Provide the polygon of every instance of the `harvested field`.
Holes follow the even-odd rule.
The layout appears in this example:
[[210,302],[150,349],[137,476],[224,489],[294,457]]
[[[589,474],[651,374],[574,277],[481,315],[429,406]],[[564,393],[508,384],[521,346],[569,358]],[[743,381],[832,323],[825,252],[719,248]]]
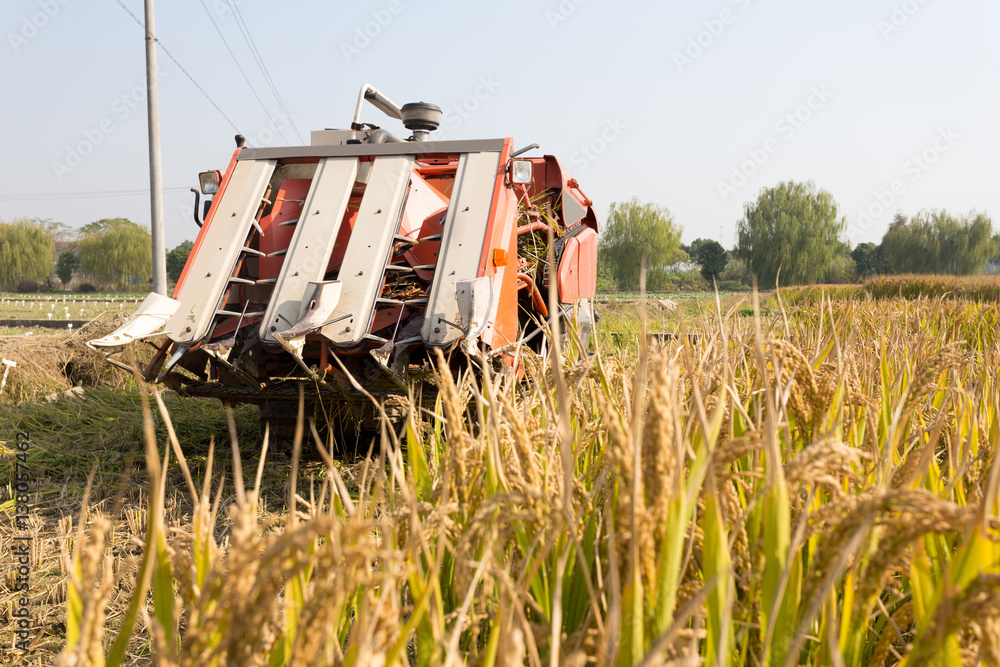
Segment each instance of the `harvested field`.
[[[33,572],[38,609],[31,659],[64,664],[176,664],[180,665],[321,664],[696,664],[849,665],[996,664],[1000,657],[1000,523],[998,509],[1000,418],[998,306],[968,299],[825,301],[761,312],[745,302],[679,319],[670,331],[698,331],[701,337],[678,336],[657,350],[610,346],[611,324],[628,321],[622,311],[604,319],[596,357],[552,363],[528,355],[525,385],[506,374],[439,378],[442,393],[434,412],[413,411],[403,436],[387,431],[369,459],[330,461],[329,443],[314,441],[307,424],[293,453],[261,454],[254,415],[241,409],[230,424],[218,405],[101,389],[49,403],[0,406],[0,433],[31,429]],[[12,577],[5,577],[0,594],[0,628],[11,623]],[[4,531],[13,528],[11,483],[4,498]],[[1,465],[10,480],[16,449],[9,440]],[[657,315],[640,309],[632,324],[640,333]],[[0,652],[4,663],[20,658],[6,641]],[[82,513],[78,512],[91,469],[95,470]]]
[[123,389],[128,386],[135,387],[134,380],[126,373],[106,363],[103,355],[86,347],[86,341],[112,331],[125,320],[125,315],[89,323],[82,328],[71,330],[32,330],[34,335],[16,335],[0,336],[0,358],[17,363],[16,371],[10,373],[4,391],[0,396],[0,403],[33,401],[45,396],[79,386]]

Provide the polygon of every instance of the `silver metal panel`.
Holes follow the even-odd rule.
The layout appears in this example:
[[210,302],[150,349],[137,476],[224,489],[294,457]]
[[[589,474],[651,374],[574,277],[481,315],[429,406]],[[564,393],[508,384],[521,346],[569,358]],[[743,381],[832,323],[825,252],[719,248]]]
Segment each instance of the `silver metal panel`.
[[353,139],[355,132],[351,130],[312,130],[310,144],[314,146],[321,145],[343,145],[349,140]]
[[176,298],[181,304],[165,326],[173,341],[183,344],[193,343],[202,339],[207,333],[222,295],[240,254],[276,164],[275,160],[238,162],[218,205],[214,215],[188,268],[186,277]]
[[460,157],[451,201],[443,228],[443,235],[421,335],[427,345],[438,346],[450,344],[463,337],[468,324],[462,322],[457,295],[457,282],[477,278],[482,254],[500,157],[500,152],[466,153]]
[[88,345],[92,347],[117,347],[146,336],[161,329],[164,325],[178,309],[181,304],[177,301],[155,292],[148,295],[137,310],[131,315],[127,322],[110,334],[98,339],[89,341]]
[[586,208],[579,204],[575,198],[566,191],[564,191],[561,198],[562,204],[561,206],[563,215],[564,225],[570,227],[582,220],[587,212]]
[[398,229],[414,163],[413,156],[386,156],[375,159],[339,274],[343,287],[340,301],[329,319],[338,320],[321,330],[322,334],[339,346],[351,346],[361,341],[368,332],[395,235]]
[[355,158],[328,158],[319,162],[292,238],[261,325],[260,336],[265,342],[277,342],[273,335],[292,327],[299,318],[302,299],[311,282],[322,282],[357,177],[359,161]]
[[323,145],[292,147],[254,148],[244,148],[238,155],[237,160],[284,159],[325,157],[407,155],[430,155],[501,151],[505,140],[501,139],[412,142],[375,144]]

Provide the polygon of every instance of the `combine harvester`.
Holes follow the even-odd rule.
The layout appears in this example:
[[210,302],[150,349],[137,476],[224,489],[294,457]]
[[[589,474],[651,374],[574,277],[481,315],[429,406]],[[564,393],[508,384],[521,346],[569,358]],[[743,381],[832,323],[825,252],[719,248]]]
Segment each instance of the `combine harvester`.
[[[432,141],[429,136],[440,124],[441,108],[421,102],[399,107],[368,84],[362,88],[351,129],[313,131],[309,147],[247,148],[241,135],[227,171],[200,173],[201,193],[209,197],[203,224],[199,219],[199,192],[195,191],[195,219],[202,227],[172,298],[151,293],[124,326],[89,344],[104,353],[109,362],[126,368],[116,357],[127,344],[154,336],[166,336],[142,374],[147,381],[161,383],[185,395],[259,404],[263,420],[295,416],[300,384],[306,380],[311,403],[337,407],[340,417],[372,427],[377,415],[366,392],[381,402],[390,418],[400,417],[410,385],[429,382],[434,347],[447,353],[458,348],[513,365],[518,342],[540,343],[538,323],[548,316],[548,291],[555,288],[562,312],[589,332],[596,284],[597,222],[593,205],[555,157],[519,158],[537,144],[514,152],[511,138],[464,141]],[[384,129],[359,121],[365,100],[401,123],[413,135],[404,141]],[[556,264],[550,272],[547,256],[551,233]]]

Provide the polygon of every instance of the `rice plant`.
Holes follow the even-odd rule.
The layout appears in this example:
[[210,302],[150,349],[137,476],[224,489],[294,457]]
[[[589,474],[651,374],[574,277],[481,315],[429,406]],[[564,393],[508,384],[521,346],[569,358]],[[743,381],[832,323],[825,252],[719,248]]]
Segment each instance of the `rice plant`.
[[[234,430],[231,470],[219,471],[213,452],[199,471],[188,469],[184,445],[169,426],[159,440],[153,427],[154,406],[169,425],[169,414],[157,394],[146,401],[147,508],[133,530],[140,548],[131,563],[112,548],[113,518],[85,509],[66,547],[66,642],[59,665],[149,663],[168,665],[659,665],[939,665],[1000,664],[1000,467],[995,456],[1000,433],[998,307],[966,300],[828,301],[777,310],[767,319],[717,311],[687,325],[701,337],[680,336],[653,352],[640,336],[638,357],[605,350],[582,360],[555,351],[544,359],[525,353],[526,382],[486,364],[457,376],[439,359],[435,410],[412,409],[402,435],[384,428],[378,451],[352,466],[333,461],[331,444],[303,419],[296,428],[285,511],[274,512],[260,501],[269,434],[256,469],[245,472]],[[163,509],[167,470],[181,470],[191,512],[171,515]],[[296,474],[305,450],[326,461],[321,479],[303,489]],[[109,621],[109,600],[124,588],[129,593]]]

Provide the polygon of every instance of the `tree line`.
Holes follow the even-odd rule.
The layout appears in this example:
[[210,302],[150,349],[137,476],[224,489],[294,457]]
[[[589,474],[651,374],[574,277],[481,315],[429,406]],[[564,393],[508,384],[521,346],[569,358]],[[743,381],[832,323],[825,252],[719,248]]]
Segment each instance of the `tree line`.
[[[107,218],[90,223],[78,229],[72,229],[63,223],[38,219],[20,219],[9,222],[0,221],[0,291],[35,291],[39,286],[54,287],[57,280],[64,288],[76,278],[97,283],[102,287],[127,290],[147,286],[152,276],[151,236],[148,229],[125,218]],[[187,240],[167,254],[168,275],[176,282],[193,244]]]
[[810,183],[788,181],[762,190],[755,201],[745,203],[742,217],[738,223],[736,245],[728,251],[717,241],[699,238],[688,246],[680,244],[681,228],[667,208],[635,199],[613,204],[601,235],[598,275],[602,289],[636,290],[644,267],[647,290],[656,290],[681,285],[694,274],[710,286],[714,282],[724,289],[752,283],[754,279],[763,287],[830,282],[852,282],[878,274],[901,273],[967,275],[981,273],[990,264],[1000,267],[1000,235],[994,232],[991,219],[984,213],[955,214],[939,210],[922,211],[909,219],[899,212],[879,244],[861,243],[852,247],[846,237],[847,223],[832,195]]
[[[602,289],[636,290],[643,275],[648,289],[710,287],[714,282],[725,288],[750,284],[755,279],[760,286],[846,282],[886,273],[926,273],[960,275],[981,273],[990,262],[1000,267],[1000,235],[994,233],[992,221],[985,213],[952,214],[946,211],[923,211],[909,218],[898,213],[880,243],[861,243],[853,247],[845,237],[847,225],[833,196],[813,184],[789,181],[762,190],[755,201],[747,202],[737,228],[737,245],[728,251],[717,241],[699,238],[689,245],[681,244],[682,229],[666,207],[636,199],[613,203],[601,234],[598,277]],[[23,291],[26,284],[53,284],[55,278],[65,287],[77,276],[117,290],[148,285],[152,274],[151,236],[148,229],[124,218],[101,219],[76,230],[52,220],[20,219],[7,223],[0,221],[0,291]],[[167,277],[176,282],[194,244],[187,240],[167,253]]]

